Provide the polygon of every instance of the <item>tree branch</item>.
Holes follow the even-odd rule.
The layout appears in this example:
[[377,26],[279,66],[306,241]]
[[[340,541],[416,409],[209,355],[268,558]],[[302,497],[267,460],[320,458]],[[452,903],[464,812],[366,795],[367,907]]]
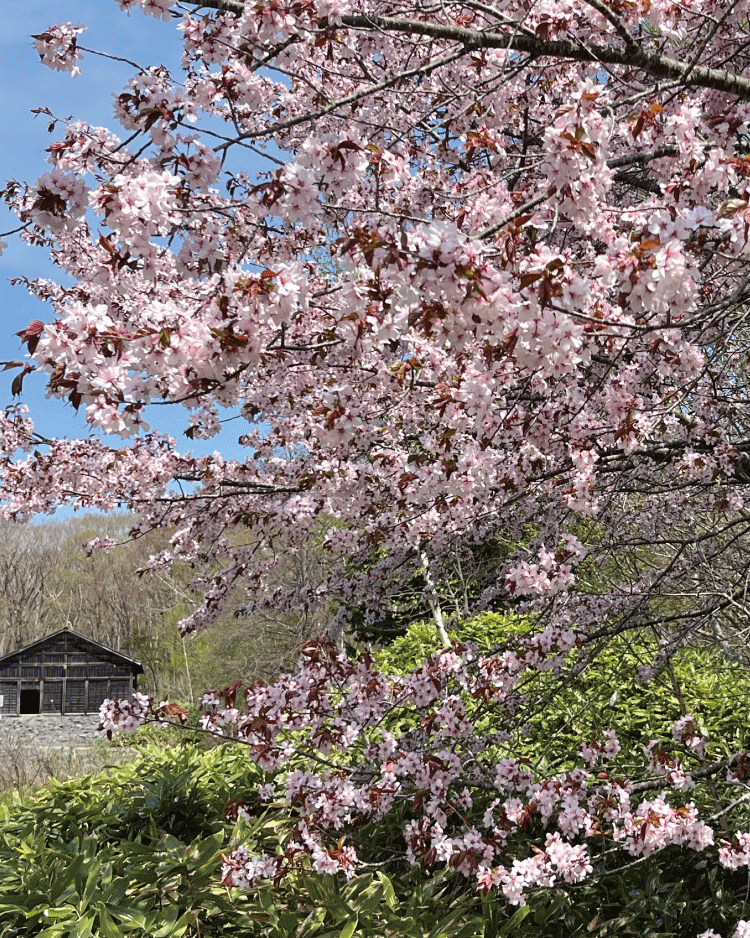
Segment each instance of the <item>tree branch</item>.
[[[340,25],[355,29],[389,31],[461,43],[466,48],[499,48],[528,54],[540,58],[561,59],[638,68],[657,78],[675,79],[687,85],[708,88],[734,95],[743,100],[750,100],[750,79],[727,71],[697,66],[694,61],[687,63],[659,54],[650,54],[633,41],[623,48],[593,44],[586,44],[573,40],[543,40],[520,31],[510,33],[492,32],[439,23],[383,16],[349,14],[341,17]],[[202,0],[195,8],[210,8],[239,15],[245,11],[244,3],[239,0]],[[625,43],[627,32],[622,23],[617,23],[602,2],[589,3],[611,22]]]
[[390,87],[405,79],[413,77],[419,74],[427,74],[444,65],[449,64],[462,56],[463,51],[457,51],[436,60],[425,62],[411,69],[395,74],[375,85],[370,86],[346,96],[309,114],[304,114],[259,130],[246,132],[220,146],[216,147],[216,151],[225,150],[231,145],[247,139],[253,139],[270,135],[304,123],[312,122],[335,111],[339,108]]
[[195,10],[203,8],[209,8],[224,12],[232,13],[240,16],[244,11],[244,3],[240,0],[200,0],[202,1],[192,4]]
[[[736,753],[730,757],[711,764],[691,772],[685,773],[689,778],[696,780],[712,776],[725,769],[730,768],[737,764],[742,757],[743,753]],[[647,779],[633,784],[630,788],[630,792],[638,792],[663,788],[667,787],[670,783],[666,777],[658,777],[651,779]]]
[[744,100],[750,100],[750,79],[722,70],[694,66],[660,54],[651,54],[638,47],[621,48],[596,44],[586,45],[574,40],[544,40],[521,33],[484,32],[480,30],[438,23],[381,16],[345,15],[341,19],[342,25],[355,29],[392,31],[462,43],[468,49],[497,48],[529,54],[535,57],[597,63],[601,65],[620,65],[629,68],[636,67],[657,78],[678,79],[692,86],[709,88],[735,95]]

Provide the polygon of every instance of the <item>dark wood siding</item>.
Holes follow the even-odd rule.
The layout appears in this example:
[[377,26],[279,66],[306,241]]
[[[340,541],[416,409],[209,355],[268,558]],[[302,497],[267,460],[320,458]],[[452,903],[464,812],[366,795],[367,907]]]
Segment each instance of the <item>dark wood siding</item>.
[[0,695],[3,699],[0,712],[4,713],[13,714],[17,713],[18,701],[18,684],[15,682],[2,681],[0,684]]
[[42,712],[46,713],[61,712],[62,708],[62,694],[63,681],[44,681],[42,705]]
[[121,699],[130,696],[132,692],[128,681],[120,679],[121,680],[112,680],[110,690],[107,696],[110,698],[114,698]]
[[66,683],[66,687],[64,703],[64,712],[67,714],[85,713],[87,709],[86,680],[74,680],[68,679]]

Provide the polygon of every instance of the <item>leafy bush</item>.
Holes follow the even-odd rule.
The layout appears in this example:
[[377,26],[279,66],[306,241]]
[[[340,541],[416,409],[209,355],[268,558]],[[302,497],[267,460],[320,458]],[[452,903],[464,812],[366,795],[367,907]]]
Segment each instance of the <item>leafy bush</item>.
[[[580,740],[613,728],[624,747],[620,763],[642,755],[640,747],[654,738],[669,738],[674,722],[685,713],[692,713],[710,740],[712,757],[718,758],[750,747],[750,727],[738,715],[750,709],[750,674],[715,648],[686,647],[679,650],[668,667],[650,681],[641,681],[639,672],[651,664],[660,646],[653,635],[633,632],[615,638],[584,667],[581,656],[571,655],[570,662],[560,673],[532,673],[521,685],[523,707],[528,717],[523,734],[512,741],[513,748],[538,759],[542,751],[547,764],[573,765]],[[455,625],[448,635],[456,642],[474,642],[481,654],[511,644],[514,637],[534,631],[532,618],[486,613]],[[400,674],[418,665],[441,647],[436,628],[430,621],[413,624],[405,634],[375,656],[379,668]]]
[[[643,747],[653,740],[664,740],[666,750],[679,747],[670,734],[676,720],[690,712],[709,741],[704,762],[715,762],[734,752],[750,750],[750,729],[744,716],[750,708],[750,674],[713,648],[686,647],[679,650],[668,667],[647,682],[641,681],[642,669],[650,667],[660,647],[651,633],[631,633],[613,639],[591,662],[576,654],[560,673],[534,673],[522,682],[520,705],[526,723],[497,754],[528,758],[544,775],[584,764],[577,752],[581,739],[602,738],[605,730],[614,729],[623,749],[605,768],[616,776],[627,777],[643,760]],[[600,861],[599,876],[576,886],[559,885],[530,896],[527,917],[514,925],[514,934],[536,938],[582,934],[609,936],[694,936],[711,927],[723,935],[732,933],[738,917],[746,917],[747,872],[723,869],[715,861],[715,847],[702,856],[672,846],[655,856],[629,860],[616,853]],[[734,830],[747,830],[747,804],[735,786],[729,786],[720,772],[711,784],[701,782],[683,794],[683,803],[694,802],[705,817],[736,800],[742,801],[719,820],[719,832],[729,841]],[[456,626],[451,637],[459,642],[474,641],[481,651],[512,644],[514,635],[534,628],[530,621],[487,614]],[[433,625],[420,622],[377,656],[380,666],[404,672],[441,647]],[[685,754],[687,768],[700,768],[700,757]],[[480,720],[475,720],[480,736],[484,731]],[[476,793],[474,810],[482,810]],[[671,801],[677,804],[680,796],[672,792]],[[633,794],[634,807],[641,797]]]
[[19,936],[41,936],[45,938],[99,936],[106,938],[129,934],[166,938],[170,936],[219,934],[224,926],[241,918],[242,897],[229,897],[219,884],[222,849],[226,848],[233,827],[224,818],[224,806],[236,786],[256,786],[262,775],[243,753],[217,750],[205,753],[193,748],[162,750],[150,746],[138,762],[115,768],[109,774],[52,784],[29,801],[6,806],[0,815],[0,922]]
[[250,803],[248,819],[233,823],[226,819],[225,808],[237,792],[251,795],[266,778],[240,747],[227,746],[204,752],[193,746],[164,750],[149,746],[139,762],[115,768],[109,774],[51,785],[26,801],[20,799],[0,809],[0,938],[125,938],[207,938],[229,934],[236,938],[354,938],[358,936],[397,935],[409,938],[476,938],[486,933],[480,901],[469,887],[457,891],[455,881],[444,875],[425,880],[413,869],[392,880],[385,873],[367,874],[348,883],[340,878],[319,876],[301,867],[278,888],[262,887],[250,895],[237,891],[229,892],[220,884],[222,856],[238,839],[255,851],[281,852],[294,825],[284,804],[258,811]]
[[[285,802],[262,807],[255,793],[271,776],[256,767],[242,746],[226,744],[207,749],[203,738],[172,749],[148,743],[138,761],[111,769],[109,774],[52,784],[26,801],[19,798],[0,809],[0,938],[125,938],[209,938],[230,933],[235,938],[414,938],[554,938],[577,934],[617,938],[696,935],[708,927],[728,935],[742,910],[747,876],[720,867],[709,858],[672,847],[655,856],[627,861],[615,853],[600,860],[600,878],[530,893],[527,907],[513,910],[492,894],[482,899],[474,890],[474,883],[445,868],[432,873],[406,864],[399,814],[341,832],[371,866],[354,880],[316,875],[302,860],[285,879],[258,887],[250,895],[221,886],[222,856],[240,841],[253,853],[284,854],[297,819]],[[537,753],[546,745],[548,762],[575,762],[574,740],[613,727],[625,746],[616,763],[624,766],[648,738],[668,736],[673,721],[687,708],[714,741],[714,755],[748,745],[743,715],[747,711],[750,677],[710,649],[683,649],[671,669],[647,685],[637,683],[638,668],[651,661],[656,646],[647,635],[616,642],[572,681],[570,673],[542,673],[528,689],[530,714],[525,737],[511,741],[517,752]],[[515,631],[533,628],[529,621],[487,614],[455,629],[456,640],[474,640],[486,650],[511,641]],[[407,669],[439,645],[432,628],[419,623],[379,656],[382,667]],[[712,793],[702,784],[684,795],[712,813]],[[225,809],[242,805],[245,820],[229,821]],[[728,813],[729,831],[747,818]]]
[[[378,666],[386,672],[403,673],[418,666],[442,647],[435,623],[431,620],[412,623],[403,635],[393,641],[375,655]],[[472,618],[455,623],[448,631],[449,637],[456,642],[474,642],[481,653],[486,653],[517,635],[527,634],[534,630],[533,619],[510,614],[484,613]]]

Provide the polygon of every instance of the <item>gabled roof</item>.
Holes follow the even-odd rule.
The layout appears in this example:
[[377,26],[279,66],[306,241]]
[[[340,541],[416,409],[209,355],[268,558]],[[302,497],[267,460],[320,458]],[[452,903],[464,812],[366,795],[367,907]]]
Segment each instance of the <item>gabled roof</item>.
[[66,627],[44,637],[21,648],[0,657],[0,664],[45,644],[63,635],[70,635],[94,648],[104,652],[131,666],[136,673],[143,673],[144,669],[142,664],[135,659],[81,634],[66,626]]

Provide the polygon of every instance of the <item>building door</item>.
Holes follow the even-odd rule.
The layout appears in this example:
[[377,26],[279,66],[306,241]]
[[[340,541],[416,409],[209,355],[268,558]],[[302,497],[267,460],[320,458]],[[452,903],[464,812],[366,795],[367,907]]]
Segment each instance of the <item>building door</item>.
[[40,711],[40,692],[38,688],[22,688],[20,692],[20,714],[38,714]]

